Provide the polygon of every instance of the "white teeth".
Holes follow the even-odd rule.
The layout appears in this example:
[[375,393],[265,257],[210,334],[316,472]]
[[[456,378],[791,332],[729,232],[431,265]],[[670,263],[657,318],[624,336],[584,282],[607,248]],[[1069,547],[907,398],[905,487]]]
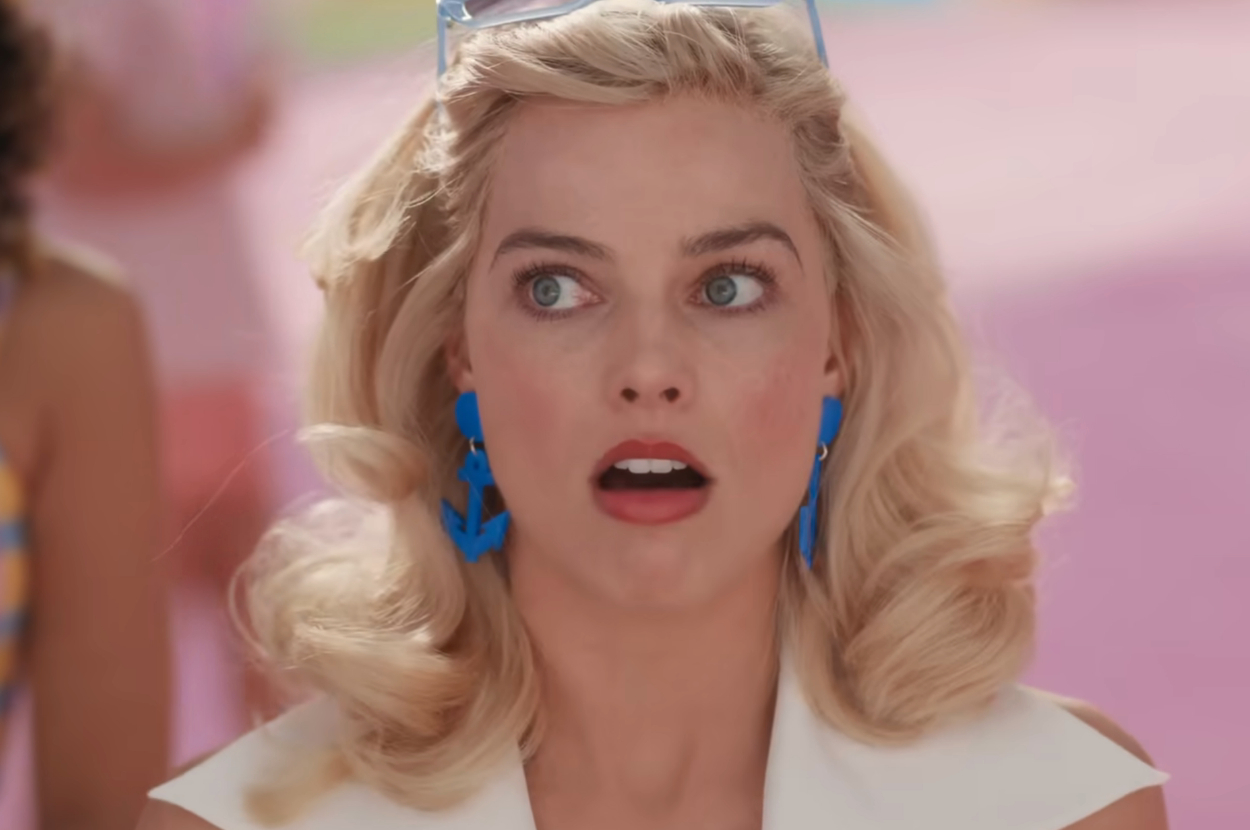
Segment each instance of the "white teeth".
[[634,474],[644,474],[651,473],[666,474],[676,470],[683,470],[687,468],[687,464],[666,459],[629,459],[616,462],[613,467],[620,470],[627,470]]

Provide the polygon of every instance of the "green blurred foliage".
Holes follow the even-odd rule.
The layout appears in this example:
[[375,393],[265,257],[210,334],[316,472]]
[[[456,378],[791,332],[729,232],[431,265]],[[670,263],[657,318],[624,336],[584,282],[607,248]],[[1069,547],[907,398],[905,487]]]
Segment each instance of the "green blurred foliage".
[[300,62],[316,66],[338,66],[401,51],[431,39],[434,34],[434,0],[278,0],[275,5],[276,24],[282,38]]

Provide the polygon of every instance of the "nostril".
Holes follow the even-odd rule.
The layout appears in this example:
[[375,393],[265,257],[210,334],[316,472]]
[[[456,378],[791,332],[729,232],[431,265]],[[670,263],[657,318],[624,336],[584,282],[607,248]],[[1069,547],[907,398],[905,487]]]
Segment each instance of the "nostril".
[[[672,403],[680,399],[681,393],[677,387],[669,387],[659,393],[659,397],[666,402]],[[642,396],[640,392],[635,389],[626,387],[622,389],[620,393],[622,398],[629,403],[637,402]]]

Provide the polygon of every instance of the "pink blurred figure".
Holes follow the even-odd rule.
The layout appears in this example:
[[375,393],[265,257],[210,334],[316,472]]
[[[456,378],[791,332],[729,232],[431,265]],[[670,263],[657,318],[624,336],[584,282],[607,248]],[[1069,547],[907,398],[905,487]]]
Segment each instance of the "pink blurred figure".
[[[235,181],[237,168],[262,142],[273,112],[274,88],[254,0],[34,0],[58,36],[69,66],[60,156],[41,193],[41,215],[47,232],[89,244],[119,261],[148,311],[159,372],[170,555],[176,558],[181,589],[221,610],[231,573],[251,551],[271,516],[271,476],[264,447],[267,429],[263,388],[271,365],[272,337],[260,296]],[[244,706],[264,709],[268,698],[265,684],[247,670],[235,711],[239,727],[246,723]]]

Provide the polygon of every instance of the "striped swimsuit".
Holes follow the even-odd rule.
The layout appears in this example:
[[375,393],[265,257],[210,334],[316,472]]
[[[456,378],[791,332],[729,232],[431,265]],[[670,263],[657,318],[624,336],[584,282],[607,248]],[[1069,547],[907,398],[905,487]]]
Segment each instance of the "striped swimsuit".
[[[0,745],[2,745],[7,717],[17,685],[21,639],[25,626],[29,596],[29,565],[25,535],[24,508],[21,481],[0,448]],[[14,281],[5,274],[0,272],[0,317],[5,312],[14,292]]]
[[28,599],[28,563],[24,536],[23,511],[20,482],[4,456],[0,453],[0,736],[3,736],[5,719],[12,699],[17,676],[20,637],[24,626]]

